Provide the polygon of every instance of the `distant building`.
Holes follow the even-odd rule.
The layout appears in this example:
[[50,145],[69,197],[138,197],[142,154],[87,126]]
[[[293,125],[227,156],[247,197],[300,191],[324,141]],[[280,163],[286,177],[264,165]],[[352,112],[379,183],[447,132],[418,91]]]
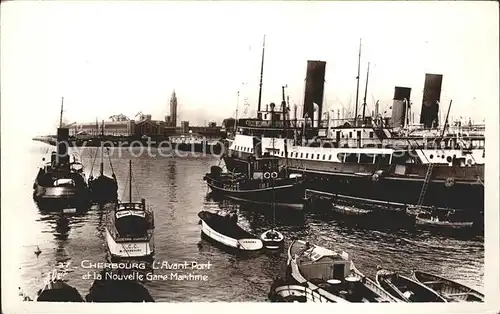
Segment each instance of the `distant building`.
[[169,126],[171,126],[176,127],[177,125],[177,99],[176,94],[174,89],[170,101],[170,115]]
[[135,120],[126,120],[124,121],[105,121],[103,126],[102,122],[96,123],[97,122],[83,123],[77,123],[69,129],[70,136],[74,136],[78,134],[87,134],[95,136],[100,135],[103,129],[104,135],[121,136],[131,136],[135,134]]
[[215,128],[216,126],[216,122],[209,122],[208,125],[209,128]]
[[184,133],[188,133],[189,131],[189,121],[182,121],[181,124],[181,132]]

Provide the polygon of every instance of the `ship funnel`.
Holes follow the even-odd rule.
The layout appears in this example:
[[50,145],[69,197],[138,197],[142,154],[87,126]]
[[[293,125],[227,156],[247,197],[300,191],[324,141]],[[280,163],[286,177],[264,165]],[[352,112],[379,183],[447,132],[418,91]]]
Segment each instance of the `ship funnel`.
[[405,87],[400,87],[396,86],[394,91],[394,95],[392,108],[391,125],[393,128],[400,127],[404,127],[408,108],[409,100],[410,100],[411,88]]
[[439,74],[425,74],[425,80],[421,112],[420,119],[420,123],[424,125],[425,128],[437,127],[439,124],[439,117],[438,117],[440,97],[442,84],[443,75]]
[[323,99],[324,89],[324,84],[326,65],[326,61],[313,61],[309,60],[307,63],[307,70],[306,77],[304,98],[303,117],[308,117],[312,121],[311,125],[314,125],[315,114],[314,111],[314,103],[316,103],[318,107],[317,117],[319,124],[319,120],[322,116]]
[[56,155],[56,160],[57,164],[69,164],[69,156],[68,152],[69,138],[69,128],[58,128],[57,131],[57,135],[56,148],[57,146]]

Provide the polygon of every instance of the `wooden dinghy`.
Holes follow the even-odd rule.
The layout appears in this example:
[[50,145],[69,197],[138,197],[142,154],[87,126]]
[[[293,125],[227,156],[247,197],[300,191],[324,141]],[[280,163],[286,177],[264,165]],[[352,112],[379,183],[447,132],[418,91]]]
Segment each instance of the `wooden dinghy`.
[[413,278],[431,289],[435,291],[449,301],[454,302],[484,302],[484,295],[477,291],[459,283],[436,275],[420,271],[415,271],[413,274]]
[[240,227],[237,222],[237,217],[236,213],[231,213],[224,216],[206,211],[201,211],[198,215],[201,221],[202,229],[203,234],[215,241],[232,248],[235,248],[239,250],[250,251],[259,250],[263,248],[263,243],[259,238]]
[[405,302],[446,302],[448,301],[438,294],[438,293],[419,282],[405,276],[398,274],[398,273],[385,270],[379,270],[376,275],[376,282],[381,288],[395,297]]
[[426,227],[436,228],[457,229],[464,229],[473,227],[473,222],[450,221],[446,220],[441,220],[437,217],[432,216],[429,214],[418,214],[415,218],[415,222],[417,226]]
[[367,283],[367,278],[354,268],[352,268],[352,262],[348,254],[344,252],[340,253],[300,240],[294,240],[290,246],[288,252],[288,265],[291,279],[317,293],[322,298],[314,298],[320,302],[333,302],[337,303],[348,302],[396,302],[394,298],[380,288],[374,288],[375,284]]

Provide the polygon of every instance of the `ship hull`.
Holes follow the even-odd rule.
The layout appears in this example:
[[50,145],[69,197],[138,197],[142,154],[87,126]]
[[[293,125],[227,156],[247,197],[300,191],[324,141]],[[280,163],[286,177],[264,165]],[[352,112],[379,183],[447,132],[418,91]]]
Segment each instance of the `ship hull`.
[[[422,189],[428,165],[414,165],[402,166],[403,175],[395,173],[395,164],[384,169],[374,164],[351,164],[329,163],[314,161],[303,161],[299,164],[289,160],[288,166],[291,171],[303,174],[305,181],[304,188],[332,194],[336,194],[369,201],[401,203],[403,205],[417,204]],[[478,166],[462,168],[434,166],[432,179],[428,186],[424,200],[423,205],[454,209],[478,213],[482,213],[484,209],[484,166]],[[228,171],[244,172],[248,167],[247,159],[250,155],[246,156],[241,153],[238,157],[224,156],[224,161]],[[382,169],[384,171],[384,175],[373,177],[375,172]],[[454,179],[450,184],[449,178]]]
[[154,255],[154,235],[151,235],[150,239],[145,241],[119,241],[113,237],[107,226],[106,226],[106,242],[107,248],[112,260],[141,259],[148,260],[153,259]]
[[274,203],[276,206],[299,210],[303,210],[303,204],[304,186],[302,181],[298,181],[295,179],[287,179],[274,187],[267,185],[264,187],[259,187],[260,180],[252,180],[249,185],[256,183],[254,187],[246,187],[233,188],[213,178],[208,174],[205,179],[209,188],[215,193],[234,200],[263,205],[270,205]]
[[80,211],[89,207],[90,203],[88,190],[86,188],[66,187],[44,187],[34,183],[33,199],[41,210],[49,211],[52,210],[59,210],[65,208],[74,208]]

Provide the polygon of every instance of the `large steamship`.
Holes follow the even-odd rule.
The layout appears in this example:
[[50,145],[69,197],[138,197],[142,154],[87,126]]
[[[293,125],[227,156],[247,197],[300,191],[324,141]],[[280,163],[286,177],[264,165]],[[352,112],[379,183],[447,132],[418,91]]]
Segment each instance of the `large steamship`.
[[[484,172],[485,150],[484,128],[480,126],[451,126],[446,116],[444,127],[439,126],[438,117],[442,75],[426,74],[420,125],[410,124],[410,87],[395,87],[391,117],[383,117],[377,113],[372,117],[359,117],[355,119],[330,119],[328,112],[326,121],[321,121],[325,66],[324,61],[308,61],[304,107],[304,120],[289,119],[289,104],[285,101],[284,88],[281,108],[274,110],[276,106],[271,104],[261,111],[259,102],[257,119],[239,119],[236,133],[223,157],[228,171],[243,172],[248,168],[248,159],[256,155],[279,156],[291,171],[302,173],[308,179],[307,188],[311,190],[356,200],[378,203],[385,202],[405,205],[414,204],[475,212],[482,212],[484,205]],[[427,190],[423,198],[421,192],[425,185]]]

